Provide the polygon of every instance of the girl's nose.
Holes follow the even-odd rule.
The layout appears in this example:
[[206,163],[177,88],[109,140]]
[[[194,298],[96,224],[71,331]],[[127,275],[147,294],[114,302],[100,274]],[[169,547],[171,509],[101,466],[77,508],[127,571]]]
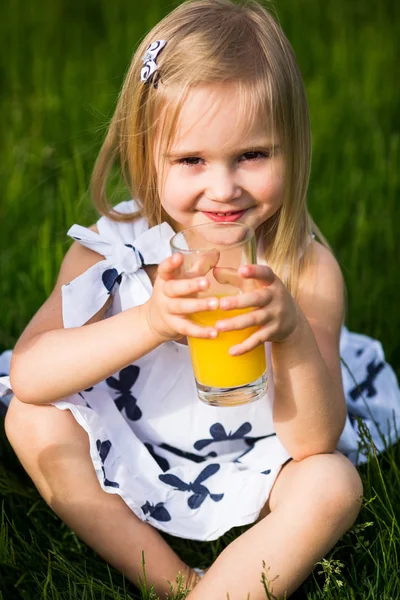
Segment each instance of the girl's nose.
[[205,196],[209,199],[218,202],[225,203],[240,197],[242,192],[241,188],[233,172],[229,169],[225,168],[212,169],[208,174],[208,179],[205,191]]

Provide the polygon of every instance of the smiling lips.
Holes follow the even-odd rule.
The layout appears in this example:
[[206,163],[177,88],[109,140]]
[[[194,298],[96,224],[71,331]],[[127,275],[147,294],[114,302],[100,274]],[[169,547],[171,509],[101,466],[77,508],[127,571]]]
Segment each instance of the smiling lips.
[[211,220],[215,222],[233,222],[237,220],[247,211],[242,210],[240,211],[223,213],[205,212],[202,213]]

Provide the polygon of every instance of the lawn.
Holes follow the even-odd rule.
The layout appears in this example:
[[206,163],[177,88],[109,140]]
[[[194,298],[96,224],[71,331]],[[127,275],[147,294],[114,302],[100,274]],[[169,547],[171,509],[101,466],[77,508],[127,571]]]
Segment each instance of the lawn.
[[[0,8],[0,148],[1,226],[0,249],[0,350],[12,347],[26,323],[49,294],[68,243],[65,233],[72,223],[91,224],[96,217],[87,191],[90,174],[132,52],[143,34],[175,4],[161,0],[130,0],[44,0],[40,3],[17,0],[4,0]],[[313,164],[308,203],[313,216],[332,245],[344,273],[348,295],[347,325],[351,329],[381,339],[388,360],[400,375],[400,314],[396,292],[400,255],[396,224],[400,226],[400,183],[399,138],[400,126],[397,40],[400,33],[400,3],[389,0],[276,0],[275,6],[283,26],[295,50],[305,81],[310,107],[313,136]],[[0,430],[0,496],[2,503],[0,539],[0,599],[150,599],[152,595],[139,592],[89,550],[45,505],[21,467]],[[399,551],[400,545],[400,450],[397,445],[378,459],[372,452],[369,464],[361,469],[366,498],[357,523],[293,597],[311,600],[326,598],[395,600],[400,597]],[[206,566],[238,532],[234,530],[215,543],[196,543],[167,538],[191,566]],[[115,202],[125,195],[119,185],[114,191]]]

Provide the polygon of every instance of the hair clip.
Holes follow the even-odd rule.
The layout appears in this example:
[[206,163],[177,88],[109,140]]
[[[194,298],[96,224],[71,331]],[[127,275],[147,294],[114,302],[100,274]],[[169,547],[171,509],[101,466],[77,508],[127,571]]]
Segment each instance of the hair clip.
[[[156,61],[158,55],[167,43],[165,40],[157,40],[149,45],[142,59],[144,65],[141,70],[141,80],[144,82],[149,83],[152,81],[154,73],[158,68]],[[156,77],[154,81],[154,87],[157,87],[159,77]]]

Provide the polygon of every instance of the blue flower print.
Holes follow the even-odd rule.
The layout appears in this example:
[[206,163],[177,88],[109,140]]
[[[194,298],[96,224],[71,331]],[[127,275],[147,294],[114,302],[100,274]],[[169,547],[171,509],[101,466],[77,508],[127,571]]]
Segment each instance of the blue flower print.
[[236,458],[233,462],[238,463],[242,462],[239,460],[242,458],[250,452],[252,451],[255,446],[256,443],[261,440],[276,436],[276,433],[273,433],[262,436],[256,437],[250,437],[244,438],[244,440],[249,449],[246,450]]
[[100,458],[103,465],[102,468],[104,479],[104,485],[109,486],[115,488],[119,488],[119,483],[108,480],[105,472],[104,463],[110,451],[112,443],[108,440],[101,442],[99,438],[96,442],[96,446],[99,453]]
[[[4,418],[6,414],[8,407],[5,403],[0,400],[0,418]],[[0,372],[0,377],[4,377],[8,376],[8,373],[4,373]]]
[[108,440],[102,442],[98,439],[96,442],[96,446],[100,456],[101,461],[104,465],[104,463],[110,451],[112,445],[110,441]]
[[209,458],[215,458],[217,455],[217,453],[213,451],[204,456],[181,450],[166,443],[160,444],[160,448],[164,449],[178,456],[192,461],[196,463],[200,463],[205,461]]
[[248,422],[244,422],[234,433],[230,432],[227,434],[225,429],[221,423],[215,423],[210,428],[210,432],[211,438],[199,440],[194,444],[195,450],[200,450],[215,442],[221,442],[231,440],[242,440],[248,448],[239,456],[235,460],[234,462],[240,462],[240,458],[241,458],[252,450],[258,441],[277,435],[274,433],[257,437],[253,437],[246,435],[251,431],[252,425]]
[[268,469],[266,470],[260,473],[262,474],[269,475],[271,473],[271,469]]
[[138,366],[130,365],[119,372],[119,379],[112,376],[106,379],[106,383],[112,388],[118,391],[119,395],[114,401],[119,411],[125,410],[126,415],[130,420],[135,421],[139,420],[142,416],[142,412],[137,405],[137,400],[131,393],[131,389],[138,377],[140,370]]
[[211,494],[207,487],[200,484],[204,481],[216,473],[220,468],[220,464],[210,464],[200,473],[193,483],[186,483],[176,476],[172,474],[165,474],[159,475],[159,479],[163,482],[173,487],[177,490],[182,491],[193,492],[193,495],[188,498],[188,505],[191,509],[195,509],[199,508],[206,498],[208,494],[213,501],[218,502],[223,498],[224,494]]
[[116,282],[120,283],[122,277],[115,268],[111,268],[104,271],[102,275],[102,281],[108,292],[110,294],[112,289]]
[[164,503],[160,502],[153,506],[150,502],[146,501],[146,502],[141,508],[145,515],[149,514],[153,519],[164,522],[171,520],[171,516],[167,510],[163,505]]
[[246,434],[250,432],[252,428],[251,424],[248,422],[246,422],[238,428],[236,432],[227,434],[224,427],[221,423],[217,423],[213,424],[210,428],[210,432],[211,438],[198,440],[194,444],[194,448],[197,450],[201,450],[207,446],[215,442],[225,441],[230,440],[234,440],[245,439]]
[[170,466],[168,462],[165,458],[160,456],[155,453],[153,446],[149,443],[144,443],[145,446],[151,455],[163,471],[165,472],[169,470]]
[[349,393],[352,400],[355,401],[361,397],[365,391],[367,398],[372,398],[377,394],[377,390],[373,384],[375,379],[385,366],[385,362],[380,362],[376,364],[374,359],[367,366],[367,376],[365,380],[361,383],[353,388]]
[[[86,400],[82,392],[78,392],[78,395],[84,400],[87,407],[90,408],[92,408],[91,407]],[[89,392],[93,390],[94,388],[93,386],[88,388],[82,391],[86,392]]]
[[137,252],[139,257],[142,264],[142,267],[145,263],[144,262],[143,256],[133,245],[129,244],[125,244],[125,246],[132,249],[134,251],[132,252]]
[[352,411],[348,410],[348,415],[350,423],[353,429],[357,432],[358,426],[357,415],[355,415]]

